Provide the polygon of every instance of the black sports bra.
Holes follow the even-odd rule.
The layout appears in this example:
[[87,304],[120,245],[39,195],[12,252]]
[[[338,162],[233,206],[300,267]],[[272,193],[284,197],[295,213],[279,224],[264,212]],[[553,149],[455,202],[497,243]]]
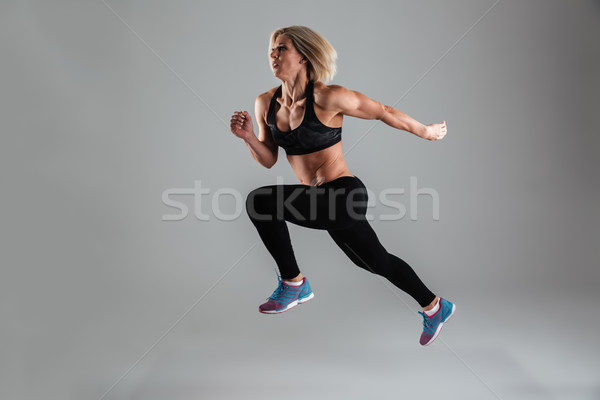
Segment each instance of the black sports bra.
[[275,106],[276,100],[281,94],[282,87],[280,86],[272,97],[267,116],[267,122],[270,128],[274,142],[285,150],[287,155],[299,155],[312,153],[329,147],[341,141],[341,127],[336,128],[328,127],[319,121],[314,111],[314,98],[313,93],[314,85],[314,81],[309,81],[307,87],[306,99],[304,116],[303,120],[299,126],[289,132],[283,132],[277,129],[275,114]]

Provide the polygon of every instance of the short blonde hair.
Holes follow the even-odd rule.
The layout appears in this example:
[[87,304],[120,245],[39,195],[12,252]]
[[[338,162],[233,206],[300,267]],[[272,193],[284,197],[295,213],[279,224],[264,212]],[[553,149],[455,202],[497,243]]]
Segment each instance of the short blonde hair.
[[325,38],[313,30],[307,27],[295,25],[276,29],[271,35],[268,53],[270,55],[275,42],[280,35],[283,35],[290,39],[298,52],[308,59],[307,70],[309,80],[327,82],[334,78],[337,70],[336,65],[337,53],[335,50]]

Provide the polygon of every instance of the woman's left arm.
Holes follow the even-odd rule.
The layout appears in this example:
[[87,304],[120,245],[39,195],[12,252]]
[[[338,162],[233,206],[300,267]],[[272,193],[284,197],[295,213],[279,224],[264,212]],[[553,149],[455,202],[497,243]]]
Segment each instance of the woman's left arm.
[[446,135],[447,129],[445,121],[437,124],[424,125],[401,111],[390,106],[385,105],[374,100],[359,92],[348,89],[338,85],[331,85],[327,87],[329,92],[326,97],[327,109],[336,109],[342,114],[365,119],[378,119],[392,127],[410,132],[419,137],[429,140],[438,140],[442,138]]

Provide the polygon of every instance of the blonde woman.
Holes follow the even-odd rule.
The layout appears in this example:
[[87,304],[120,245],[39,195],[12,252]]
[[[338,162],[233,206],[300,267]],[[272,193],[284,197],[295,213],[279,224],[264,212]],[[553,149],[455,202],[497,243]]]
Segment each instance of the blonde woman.
[[445,122],[425,125],[394,108],[377,102],[358,92],[336,85],[325,85],[336,73],[336,52],[326,39],[311,29],[303,26],[291,26],[275,30],[270,37],[269,58],[274,76],[281,81],[281,85],[259,95],[254,103],[258,137],[255,133],[251,117],[247,111],[235,112],[231,118],[231,132],[246,143],[253,158],[264,167],[271,168],[277,160],[279,146],[284,149],[288,160],[300,183],[264,186],[249,192],[246,202],[247,212],[265,246],[275,260],[279,270],[279,284],[275,291],[259,309],[261,313],[274,314],[284,312],[315,297],[307,280],[301,273],[295,258],[286,221],[309,228],[326,230],[334,241],[354,264],[370,272],[383,276],[416,300],[423,309],[423,331],[419,344],[427,345],[434,341],[443,325],[455,313],[455,305],[431,292],[406,262],[385,250],[366,218],[367,192],[364,183],[349,171],[343,156],[341,137],[343,116],[350,116],[365,119],[377,119],[394,128],[407,131],[427,140],[438,140],[444,138],[447,129]]

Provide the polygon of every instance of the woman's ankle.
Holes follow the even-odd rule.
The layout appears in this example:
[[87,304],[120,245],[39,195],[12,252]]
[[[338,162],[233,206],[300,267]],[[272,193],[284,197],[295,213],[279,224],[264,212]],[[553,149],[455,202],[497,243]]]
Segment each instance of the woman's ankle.
[[425,311],[429,311],[433,309],[437,304],[439,302],[440,298],[436,296],[434,300],[427,306],[422,309]]
[[292,279],[283,279],[284,282],[297,282],[302,281],[303,277],[304,278],[301,273],[299,275]]

